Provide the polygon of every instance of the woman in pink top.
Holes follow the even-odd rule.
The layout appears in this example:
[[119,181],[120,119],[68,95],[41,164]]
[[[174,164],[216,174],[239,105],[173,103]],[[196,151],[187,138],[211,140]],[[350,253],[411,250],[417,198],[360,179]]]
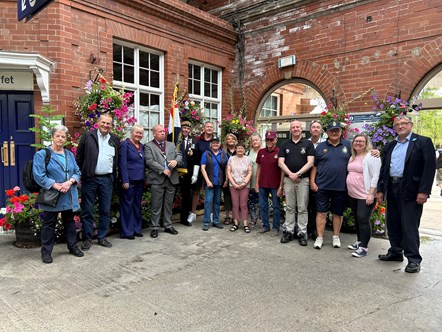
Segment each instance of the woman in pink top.
[[248,199],[251,176],[252,176],[252,160],[247,156],[245,156],[245,146],[241,143],[236,144],[236,155],[229,158],[227,169],[227,176],[229,180],[230,191],[233,205],[233,225],[230,230],[235,232],[239,227],[239,212],[241,209],[241,218],[244,224],[244,230],[246,233],[250,233],[250,229],[248,225]]
[[376,190],[381,164],[380,158],[372,156],[370,152],[372,148],[367,136],[364,134],[359,134],[354,137],[351,150],[352,156],[349,161],[347,169],[348,173],[346,181],[349,198],[349,205],[352,210],[355,220],[355,226],[357,234],[357,242],[347,247],[356,251],[351,255],[357,258],[367,256],[368,250],[368,243],[371,237],[372,230],[371,229],[370,219],[375,205],[375,198]]

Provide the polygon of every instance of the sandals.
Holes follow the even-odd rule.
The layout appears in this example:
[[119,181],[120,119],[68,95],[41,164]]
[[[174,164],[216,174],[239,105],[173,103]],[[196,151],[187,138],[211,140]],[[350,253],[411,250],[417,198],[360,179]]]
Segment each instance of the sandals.
[[224,225],[229,225],[232,221],[233,220],[229,217],[225,217],[224,220]]
[[235,231],[239,229],[239,222],[235,221],[237,222],[234,221],[234,223],[232,227],[231,226],[230,231],[234,232]]
[[251,231],[249,227],[250,226],[244,226],[244,232],[246,233],[250,233]]

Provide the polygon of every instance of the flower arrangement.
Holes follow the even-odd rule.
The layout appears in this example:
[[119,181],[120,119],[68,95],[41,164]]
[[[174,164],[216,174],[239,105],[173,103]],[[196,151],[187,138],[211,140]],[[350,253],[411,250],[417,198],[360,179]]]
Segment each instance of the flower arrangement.
[[377,235],[381,235],[383,236],[385,235],[386,225],[386,208],[385,203],[381,204],[376,203],[375,207],[372,214],[370,221],[372,225],[372,230],[373,234]]
[[15,226],[16,224],[21,223],[33,223],[37,229],[41,222],[40,217],[41,211],[35,201],[38,193],[20,194],[20,187],[17,186],[12,189],[6,190],[6,196],[8,197],[8,201],[6,205],[6,213],[4,218],[0,219],[0,226],[2,226],[4,230],[8,230]]
[[414,110],[419,110],[420,106],[411,106],[408,102],[398,98],[389,96],[384,100],[379,99],[376,95],[373,95],[373,101],[374,103],[373,110],[377,112],[376,116],[379,116],[379,120],[375,123],[371,124],[366,124],[363,128],[365,133],[371,138],[373,145],[380,149],[397,136],[393,126],[394,120],[397,116],[406,114]]
[[185,99],[183,95],[177,102],[179,106],[180,119],[182,123],[184,121],[189,121],[192,125],[192,130],[194,135],[199,135],[203,130],[203,126],[206,118],[201,107],[200,103],[189,99]]
[[97,122],[101,114],[106,113],[111,113],[114,117],[114,126],[111,132],[121,139],[125,137],[125,126],[136,123],[136,119],[130,115],[130,105],[133,94],[129,92],[124,92],[124,90],[115,91],[108,81],[99,73],[96,81],[89,80],[85,86],[85,94],[77,99],[75,103],[75,112],[80,118],[80,120],[86,130],[93,130],[99,127],[98,126]]
[[232,114],[223,119],[223,120],[219,126],[221,130],[221,136],[223,140],[228,133],[232,133],[237,137],[238,141],[245,143],[247,145],[250,138],[252,134],[256,133],[256,129],[252,126],[252,121],[247,121],[246,117],[240,115]]
[[[348,133],[349,127],[351,123],[350,121],[350,117],[345,107],[341,107],[333,108],[331,104],[326,107],[326,110],[321,113],[319,120],[325,132],[327,129],[328,125],[334,121],[340,122],[343,133],[342,138],[346,138]],[[350,129],[350,131],[360,131],[356,128],[354,129]]]

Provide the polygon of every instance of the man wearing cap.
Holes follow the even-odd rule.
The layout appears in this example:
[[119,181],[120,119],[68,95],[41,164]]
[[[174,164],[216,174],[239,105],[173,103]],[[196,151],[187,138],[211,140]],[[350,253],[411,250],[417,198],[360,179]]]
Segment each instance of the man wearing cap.
[[279,149],[276,145],[277,141],[277,136],[275,131],[267,131],[265,135],[265,141],[266,147],[259,150],[256,159],[257,167],[256,176],[255,191],[259,193],[259,206],[262,222],[262,230],[258,233],[266,233],[270,231],[269,216],[269,206],[268,201],[270,193],[272,197],[273,213],[273,219],[272,232],[274,236],[279,236],[280,220],[280,197],[282,193],[284,175],[278,165],[278,159]]
[[171,142],[166,142],[166,136],[164,127],[158,124],[153,127],[153,140],[145,144],[145,163],[148,169],[147,181],[151,186],[151,238],[158,238],[159,221],[163,210],[165,232],[174,235],[179,234],[172,226],[172,208],[176,186],[179,182],[177,166],[182,164],[182,158],[181,151]]
[[191,137],[192,125],[190,121],[183,121],[181,124],[181,139],[178,144],[182,155],[183,163],[183,168],[187,169],[187,173],[183,174],[180,178],[181,202],[180,223],[187,226],[191,226],[196,217],[196,211],[200,187],[194,184],[192,186],[192,177],[197,178],[200,166],[196,163],[200,160],[199,152],[197,149],[197,140],[193,137]]
[[316,221],[317,225],[317,237],[313,247],[316,249],[321,249],[323,244],[323,240],[326,222],[326,218],[329,207],[333,215],[333,248],[341,248],[341,243],[339,237],[343,213],[346,209],[347,195],[346,184],[347,168],[348,162],[351,156],[351,144],[346,140],[342,139],[342,130],[340,122],[334,121],[328,125],[327,130],[328,139],[324,142],[318,144],[316,148],[316,156],[310,179],[310,187],[316,193],[317,213]]
[[[316,194],[311,188],[309,192],[308,215],[308,235],[311,235],[312,239],[316,240],[317,235],[316,224],[316,213],[317,215],[316,206]],[[323,129],[321,123],[317,120],[313,120],[310,125],[310,135],[311,135],[309,139],[313,144],[316,150],[317,145],[325,141],[325,138],[322,137]]]
[[210,144],[210,149],[206,150],[202,155],[201,162],[201,172],[204,178],[205,184],[204,216],[203,227],[203,231],[208,231],[211,220],[211,211],[213,205],[213,221],[212,226],[220,229],[224,228],[219,222],[221,193],[223,188],[227,187],[226,167],[229,157],[227,153],[219,148],[221,145],[219,137],[212,137]]
[[[283,143],[279,152],[278,165],[285,174],[284,181],[284,189],[286,197],[287,210],[285,223],[286,229],[281,239],[281,243],[287,243],[291,241],[297,236],[300,245],[307,246],[307,227],[308,221],[307,210],[309,195],[309,182],[310,170],[313,165],[315,150],[312,142],[302,137],[302,125],[300,121],[295,120],[290,123],[291,138]],[[294,234],[297,222],[298,228],[297,234]],[[296,223],[296,211],[298,219]]]

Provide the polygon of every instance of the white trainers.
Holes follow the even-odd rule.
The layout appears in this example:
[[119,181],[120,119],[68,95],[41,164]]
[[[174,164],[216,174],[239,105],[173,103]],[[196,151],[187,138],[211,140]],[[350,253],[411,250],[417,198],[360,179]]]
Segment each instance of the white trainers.
[[193,223],[196,219],[196,214],[192,213],[190,213],[187,219],[187,220],[189,223]]
[[339,237],[337,236],[333,236],[333,247],[336,248],[340,248],[341,246],[341,242]]
[[323,244],[323,238],[319,237],[317,237],[314,243],[314,248],[317,249],[321,249]]

